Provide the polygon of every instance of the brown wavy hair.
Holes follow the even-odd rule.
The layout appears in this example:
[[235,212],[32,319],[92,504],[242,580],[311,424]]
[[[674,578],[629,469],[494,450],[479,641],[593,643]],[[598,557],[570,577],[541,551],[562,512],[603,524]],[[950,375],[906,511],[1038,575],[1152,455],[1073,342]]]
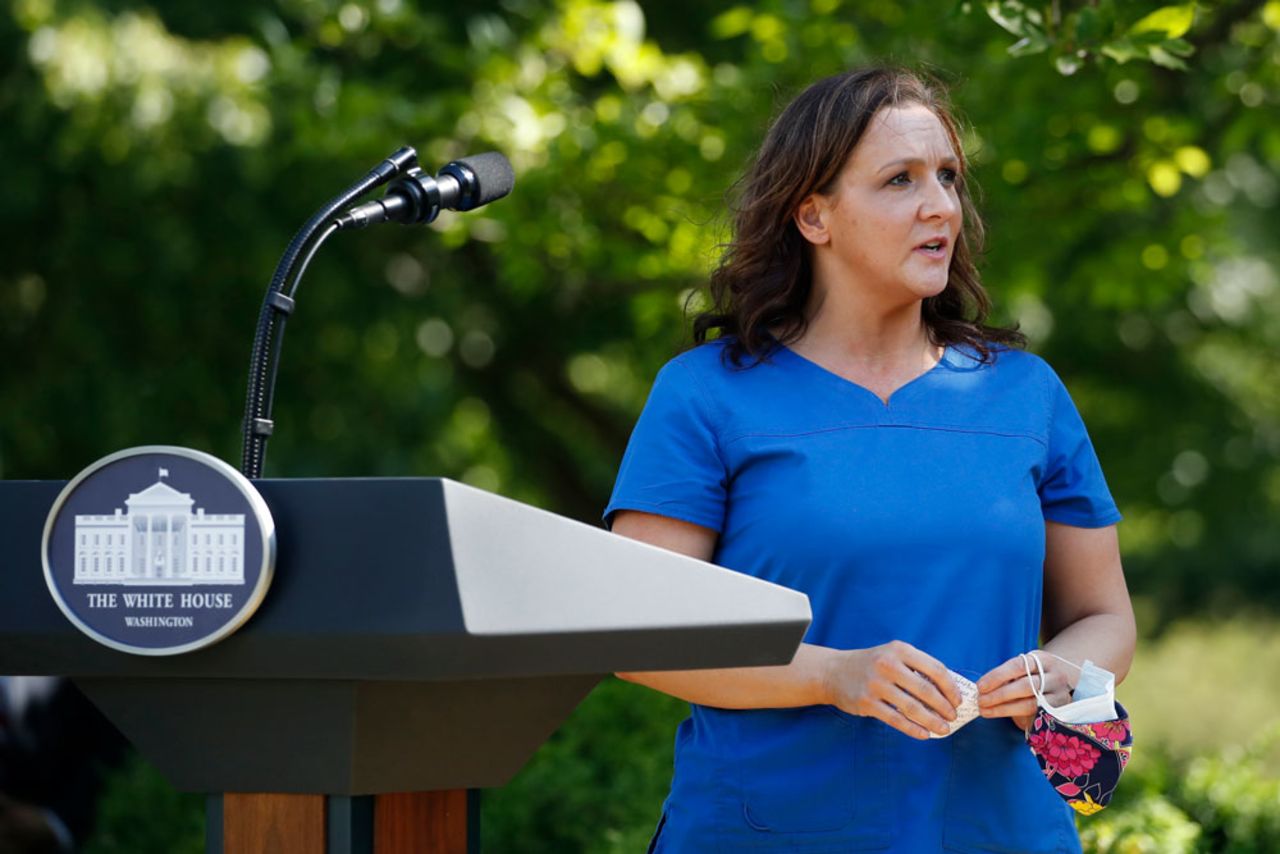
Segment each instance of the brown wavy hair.
[[930,109],[943,124],[960,164],[956,186],[963,213],[963,230],[957,237],[945,290],[923,300],[922,319],[934,345],[968,344],[985,363],[991,359],[992,345],[1025,346],[1027,340],[1016,328],[986,325],[991,306],[973,259],[983,248],[984,228],[973,202],[957,122],[940,83],[903,68],[871,65],[815,82],[794,99],[774,121],[757,155],[736,186],[738,201],[733,206],[733,235],[710,279],[711,307],[694,317],[693,334],[696,345],[706,343],[709,332],[719,330],[716,337],[733,336],[725,351],[736,366],[745,354],[764,359],[775,340],[769,329],[780,328],[777,340],[785,345],[801,337],[809,325],[803,310],[812,290],[811,247],[799,231],[792,217],[806,196],[833,192],[841,171],[875,114],[884,107],[918,104]]

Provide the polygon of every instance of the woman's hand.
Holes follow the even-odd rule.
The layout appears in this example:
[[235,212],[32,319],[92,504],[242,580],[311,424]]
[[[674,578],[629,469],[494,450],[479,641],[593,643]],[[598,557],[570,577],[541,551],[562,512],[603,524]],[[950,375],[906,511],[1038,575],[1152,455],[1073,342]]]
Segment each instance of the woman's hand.
[[931,731],[941,736],[949,734],[948,722],[955,720],[957,707],[962,699],[946,667],[934,658],[902,641],[894,641],[877,647],[843,651],[833,658],[826,675],[826,688],[830,704],[850,714],[873,717],[916,739],[928,739]]
[[[1015,656],[978,679],[980,713],[987,718],[1009,717],[1024,732],[1034,719],[1038,705],[1021,656]],[[1070,702],[1073,685],[1069,678],[1075,675],[1068,666],[1050,654],[1037,650],[1043,668],[1045,687],[1040,686],[1040,673],[1033,659],[1027,658],[1035,684],[1051,705],[1058,706]]]

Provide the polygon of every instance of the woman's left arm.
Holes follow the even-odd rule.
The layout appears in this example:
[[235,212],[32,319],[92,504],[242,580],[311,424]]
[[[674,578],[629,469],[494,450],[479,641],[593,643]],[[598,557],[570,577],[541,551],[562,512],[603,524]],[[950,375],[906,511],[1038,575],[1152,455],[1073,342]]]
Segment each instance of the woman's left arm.
[[[1115,674],[1117,685],[1125,678],[1131,665],[1136,645],[1136,623],[1122,568],[1115,525],[1095,529],[1081,528],[1046,521],[1046,549],[1042,637],[1048,639],[1044,648],[1079,664],[1087,658]],[[1076,680],[1073,675],[1069,682],[1074,686]]]
[[[1116,674],[1117,685],[1129,672],[1136,644],[1136,625],[1120,559],[1116,527],[1082,528],[1046,521],[1046,547],[1042,636],[1047,639],[1043,648],[1080,665],[1086,658]],[[1014,657],[979,679],[979,705],[984,717],[1011,717],[1024,730],[1034,716],[1037,706],[1021,657]],[[1041,656],[1047,677],[1046,698],[1056,706],[1069,702],[1069,694],[1080,672],[1050,656]]]

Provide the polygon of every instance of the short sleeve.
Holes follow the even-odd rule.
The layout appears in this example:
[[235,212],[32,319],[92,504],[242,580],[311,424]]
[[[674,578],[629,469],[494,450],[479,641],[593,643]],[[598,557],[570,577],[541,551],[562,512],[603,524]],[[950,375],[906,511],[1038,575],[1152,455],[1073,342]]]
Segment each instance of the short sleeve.
[[1108,488],[1099,462],[1081,417],[1061,380],[1050,371],[1049,384],[1049,418],[1046,460],[1038,488],[1044,519],[1077,527],[1096,528],[1114,524],[1120,520],[1121,516]]
[[685,521],[721,532],[723,526],[728,475],[720,452],[715,419],[691,369],[679,361],[671,361],[660,371],[632,434],[618,473],[611,499],[603,514],[606,527],[611,526],[614,512],[625,509],[644,511]]

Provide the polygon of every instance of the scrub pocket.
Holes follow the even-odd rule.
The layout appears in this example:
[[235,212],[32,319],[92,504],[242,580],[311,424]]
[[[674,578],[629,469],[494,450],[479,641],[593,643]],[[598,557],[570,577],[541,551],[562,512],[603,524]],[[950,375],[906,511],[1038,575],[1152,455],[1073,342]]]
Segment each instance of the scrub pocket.
[[953,734],[953,759],[948,783],[943,838],[944,849],[972,854],[1077,854],[1081,849],[1069,809],[1045,779],[1018,729],[1007,719],[978,719]]
[[887,783],[885,729],[878,721],[847,715],[827,705],[794,709],[750,710],[737,716],[739,726],[738,761],[745,823],[754,830],[779,834],[839,832],[839,836],[847,850],[887,847],[890,841],[891,807]]

